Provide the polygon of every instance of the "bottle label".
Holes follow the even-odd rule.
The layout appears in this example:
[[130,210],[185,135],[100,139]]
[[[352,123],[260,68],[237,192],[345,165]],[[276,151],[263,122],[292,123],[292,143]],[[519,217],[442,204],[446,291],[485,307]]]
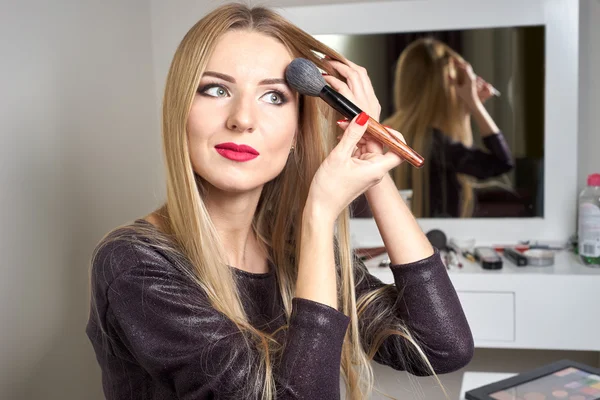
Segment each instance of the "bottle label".
[[600,257],[600,208],[594,204],[588,203],[581,203],[579,209],[579,233],[578,231],[579,251],[580,255],[588,257]]

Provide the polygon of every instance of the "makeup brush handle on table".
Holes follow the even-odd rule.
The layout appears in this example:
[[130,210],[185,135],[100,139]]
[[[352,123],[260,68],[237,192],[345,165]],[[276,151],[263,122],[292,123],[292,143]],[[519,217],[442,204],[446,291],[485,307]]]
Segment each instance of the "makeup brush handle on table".
[[[286,80],[290,86],[301,94],[321,98],[333,108],[348,119],[352,119],[357,115],[361,113],[361,109],[344,96],[330,87],[325,81],[316,65],[312,62],[306,59],[300,58],[295,58],[288,66],[285,74]],[[424,158],[406,144],[394,133],[389,131],[377,121],[370,117],[368,121],[366,132],[386,146],[395,153],[415,167],[420,168],[424,162]]]

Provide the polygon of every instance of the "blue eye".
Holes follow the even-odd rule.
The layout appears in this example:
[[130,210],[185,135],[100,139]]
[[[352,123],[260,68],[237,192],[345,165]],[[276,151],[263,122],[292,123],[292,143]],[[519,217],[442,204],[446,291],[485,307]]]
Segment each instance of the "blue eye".
[[210,84],[205,86],[199,90],[199,93],[212,97],[227,97],[228,95],[228,91],[223,87],[219,85]]
[[272,91],[267,93],[262,97],[268,102],[268,103],[276,105],[281,105],[285,104],[287,100],[284,94],[280,92],[276,91]]

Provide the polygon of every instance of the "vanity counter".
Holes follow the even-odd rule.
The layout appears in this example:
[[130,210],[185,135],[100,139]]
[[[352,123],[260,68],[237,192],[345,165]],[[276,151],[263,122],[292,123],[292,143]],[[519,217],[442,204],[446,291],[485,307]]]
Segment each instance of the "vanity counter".
[[[459,257],[464,267],[448,269],[450,278],[458,294],[474,335],[476,348],[511,348],[600,351],[600,321],[598,309],[600,305],[600,268],[586,266],[580,262],[577,255],[566,251],[556,252],[555,264],[551,266],[532,266],[518,267],[503,257],[503,268],[499,270],[485,270],[478,264]],[[386,283],[393,283],[393,277],[389,268],[377,267],[386,254],[364,262],[372,274]]]

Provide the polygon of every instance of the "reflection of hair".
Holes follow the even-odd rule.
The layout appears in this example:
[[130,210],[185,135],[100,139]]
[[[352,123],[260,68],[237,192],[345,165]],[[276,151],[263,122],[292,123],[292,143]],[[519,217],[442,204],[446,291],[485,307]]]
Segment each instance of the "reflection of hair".
[[[245,351],[258,355],[251,363],[245,385],[246,393],[239,398],[275,398],[273,371],[280,348],[275,335],[262,332],[251,325],[242,305],[231,269],[227,267],[223,248],[203,201],[205,193],[203,179],[194,174],[189,154],[186,127],[189,111],[201,77],[217,41],[225,32],[238,29],[252,30],[275,38],[282,42],[294,57],[308,58],[325,71],[330,69],[313,52],[326,54],[335,59],[342,59],[340,55],[273,12],[261,7],[250,9],[240,4],[230,4],[219,8],[200,20],[185,36],[175,53],[166,82],[163,109],[162,133],[167,172],[167,202],[159,211],[162,233],[149,229],[137,228],[140,236],[150,236],[160,249],[188,262],[182,264],[187,273],[206,294],[212,306],[234,322],[247,339]],[[336,125],[325,121],[335,121],[333,111],[317,98],[301,97],[296,148],[280,175],[264,187],[253,222],[252,228],[273,262],[286,313],[289,319],[297,274],[297,259],[299,248],[299,226],[310,183],[316,171],[335,143]],[[382,341],[390,335],[400,335],[413,345],[413,350],[432,373],[431,365],[408,331],[393,318],[393,310],[377,310],[367,326],[361,328],[373,339],[373,343],[360,343],[358,318],[365,310],[377,306],[378,299],[395,294],[396,289],[390,286],[367,293],[359,299],[355,299],[355,275],[359,279],[364,270],[355,271],[349,237],[349,214],[346,210],[337,221],[335,252],[339,267],[339,294],[342,311],[352,319],[342,349],[342,370],[348,393],[352,399],[368,398],[373,385],[373,376],[370,361]]]
[[[432,38],[422,38],[411,43],[400,55],[396,69],[394,89],[394,103],[396,112],[383,123],[401,132],[411,147],[426,157],[430,150],[432,126],[438,128],[452,140],[461,142],[467,146],[471,146],[473,139],[470,129],[466,129],[466,119],[464,119],[463,106],[450,82],[450,77],[456,77],[456,71],[452,59],[462,60],[461,56],[444,43]],[[429,217],[429,170],[427,162],[423,169],[409,168],[405,163],[394,170],[393,175],[398,189],[413,189],[412,207],[414,215],[418,217]],[[463,209],[460,216],[465,216],[471,213],[473,193],[467,176],[458,175],[463,188],[462,199]]]

